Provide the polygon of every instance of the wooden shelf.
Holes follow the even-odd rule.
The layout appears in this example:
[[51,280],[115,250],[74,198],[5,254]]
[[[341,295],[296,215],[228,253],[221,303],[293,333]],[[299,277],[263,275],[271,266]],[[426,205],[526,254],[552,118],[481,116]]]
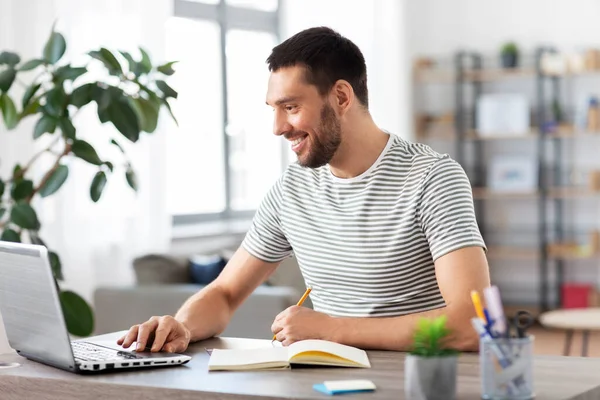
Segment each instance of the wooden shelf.
[[[486,188],[479,188],[473,187],[473,199],[504,199],[508,198],[519,199],[532,199],[540,196],[540,192],[536,190],[527,192],[499,192]],[[561,188],[557,187],[555,188],[550,188],[547,194],[547,198],[558,199],[575,198],[596,197],[600,197],[600,191],[593,191],[585,187],[569,187]]]
[[[510,140],[534,140],[539,139],[539,131],[533,129],[530,131],[520,135],[502,133],[494,134],[486,136],[482,136],[475,130],[468,131],[464,138],[466,140],[493,141]],[[548,133],[544,135],[545,138],[550,139],[575,139],[600,137],[600,133],[594,132],[557,132],[555,133]],[[444,133],[427,133],[419,132],[417,136],[418,139],[441,140],[456,140],[458,139],[453,126],[445,126],[443,129]],[[441,123],[437,130],[441,131]],[[431,129],[435,131],[437,129],[433,128]]]
[[494,68],[489,68],[487,69],[466,71],[465,75],[465,79],[469,81],[478,81],[482,82],[487,81],[494,81],[519,78],[530,78],[535,76],[536,72],[534,68],[516,68],[512,69]]
[[586,187],[567,187],[563,188],[557,187],[555,188],[551,188],[548,193],[548,197],[553,198],[574,198],[591,197],[595,197],[600,196],[600,192],[596,192],[591,190]]
[[[490,68],[479,70],[473,70],[465,71],[463,79],[467,82],[489,82],[514,79],[532,78],[536,76],[536,70],[532,67],[521,67],[519,68]],[[452,68],[439,68],[434,67],[430,68],[419,68],[414,71],[413,80],[418,83],[452,83],[456,82],[456,70]],[[569,72],[562,74],[545,74],[546,78],[555,76],[569,78],[580,77],[595,76],[600,74],[600,70],[592,70],[575,73]]]
[[539,257],[539,251],[535,249],[531,248],[518,247],[504,246],[489,246],[488,249],[487,255],[489,258],[500,259],[508,259],[531,260],[537,260]]
[[476,199],[504,199],[508,198],[521,199],[531,199],[535,198],[539,195],[539,191],[523,192],[498,192],[491,190],[487,188],[473,188],[473,197]]

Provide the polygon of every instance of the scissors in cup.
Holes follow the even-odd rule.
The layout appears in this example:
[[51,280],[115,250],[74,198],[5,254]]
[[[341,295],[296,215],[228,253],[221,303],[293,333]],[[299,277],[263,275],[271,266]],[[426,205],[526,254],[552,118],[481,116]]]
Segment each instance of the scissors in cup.
[[532,314],[525,310],[519,310],[513,317],[507,320],[506,335],[507,339],[511,337],[511,330],[515,330],[516,338],[525,338],[527,335],[527,330],[531,328],[535,321],[535,319]]

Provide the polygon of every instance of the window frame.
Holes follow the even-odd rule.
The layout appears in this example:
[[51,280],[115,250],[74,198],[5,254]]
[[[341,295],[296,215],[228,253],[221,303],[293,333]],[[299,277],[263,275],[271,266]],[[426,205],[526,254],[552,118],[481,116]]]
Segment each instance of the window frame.
[[[220,63],[222,78],[221,86],[223,102],[223,129],[222,133],[224,157],[225,185],[225,208],[223,212],[211,213],[180,214],[172,215],[172,225],[183,225],[219,221],[251,219],[256,210],[234,211],[231,206],[232,200],[232,174],[230,164],[230,139],[226,132],[229,122],[228,108],[226,42],[227,32],[232,29],[249,30],[269,33],[275,36],[277,42],[280,42],[280,20],[282,1],[277,0],[277,8],[273,11],[268,11],[229,5],[226,0],[221,0],[216,4],[212,4],[189,0],[173,0],[173,16],[197,20],[206,20],[216,23],[220,30]],[[285,169],[288,163],[287,146],[282,141],[282,159],[281,172]]]

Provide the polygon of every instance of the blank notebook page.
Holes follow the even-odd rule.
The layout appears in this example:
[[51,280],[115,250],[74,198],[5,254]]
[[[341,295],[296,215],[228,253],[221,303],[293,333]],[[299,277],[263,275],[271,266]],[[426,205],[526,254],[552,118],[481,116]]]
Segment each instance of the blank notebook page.
[[287,348],[282,348],[264,347],[266,348],[246,349],[235,349],[231,350],[217,349],[213,349],[208,366],[238,366],[258,364],[278,362],[284,364],[288,362],[288,357]]

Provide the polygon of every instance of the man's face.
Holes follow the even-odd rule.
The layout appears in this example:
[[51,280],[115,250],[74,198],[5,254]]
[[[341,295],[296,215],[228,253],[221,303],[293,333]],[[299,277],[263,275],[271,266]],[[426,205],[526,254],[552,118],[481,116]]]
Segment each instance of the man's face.
[[340,122],[334,110],[329,103],[328,99],[321,96],[315,86],[308,84],[304,78],[304,68],[297,66],[278,69],[270,75],[267,97],[267,104],[274,108],[274,134],[279,136],[283,135],[290,143],[291,148],[296,154],[300,165],[304,167],[315,168],[325,165],[331,161],[341,142],[341,131]]

